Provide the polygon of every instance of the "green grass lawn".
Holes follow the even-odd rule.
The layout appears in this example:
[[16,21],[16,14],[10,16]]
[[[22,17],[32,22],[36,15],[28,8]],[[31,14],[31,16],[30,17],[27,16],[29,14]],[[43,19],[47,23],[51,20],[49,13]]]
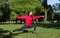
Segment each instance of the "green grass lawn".
[[[3,25],[3,24],[0,24],[0,38],[60,38],[60,27],[58,26],[58,24],[54,24],[54,25],[57,25],[58,27],[55,26],[52,26],[53,24],[38,24],[38,26],[36,30],[37,30],[37,34],[32,34],[32,32],[31,31],[33,31],[33,28],[30,29],[27,29],[30,32],[22,33],[22,31],[18,31],[13,33],[13,35],[9,35],[10,32],[8,32],[17,28],[19,28],[22,27],[23,24],[5,24]],[[50,26],[50,25],[52,25]],[[40,25],[40,26],[39,26]],[[57,29],[58,28],[58,29]]]

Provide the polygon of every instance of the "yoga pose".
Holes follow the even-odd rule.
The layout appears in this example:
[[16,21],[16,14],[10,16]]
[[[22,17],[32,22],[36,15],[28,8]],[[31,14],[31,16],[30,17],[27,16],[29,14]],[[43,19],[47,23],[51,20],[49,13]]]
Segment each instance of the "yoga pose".
[[36,33],[36,24],[32,24],[33,20],[38,19],[42,17],[45,17],[43,16],[34,16],[32,15],[32,11],[29,11],[27,15],[23,16],[16,16],[16,19],[21,19],[25,20],[25,23],[23,27],[22,25],[22,27],[11,31],[11,33],[17,31],[23,31],[27,28],[31,28],[34,27],[34,29],[33,33]]

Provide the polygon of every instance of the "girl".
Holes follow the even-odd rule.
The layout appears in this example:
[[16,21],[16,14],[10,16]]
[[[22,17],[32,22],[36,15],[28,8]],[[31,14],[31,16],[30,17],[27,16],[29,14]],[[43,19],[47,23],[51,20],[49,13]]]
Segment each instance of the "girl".
[[34,28],[33,34],[34,33],[36,33],[36,24],[32,24],[33,20],[43,17],[45,16],[32,16],[32,11],[29,11],[27,15],[23,16],[16,16],[16,19],[21,19],[25,20],[25,25],[18,29],[16,29],[12,31],[11,31],[10,35],[11,34],[13,33],[11,32],[19,31],[23,31],[27,28],[35,27]]

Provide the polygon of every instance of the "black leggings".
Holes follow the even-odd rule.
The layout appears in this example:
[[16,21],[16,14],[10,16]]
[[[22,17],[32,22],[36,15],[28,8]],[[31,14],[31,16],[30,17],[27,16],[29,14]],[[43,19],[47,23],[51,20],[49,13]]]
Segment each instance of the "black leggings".
[[26,27],[26,25],[22,26],[21,28],[13,30],[13,32],[18,31],[23,31],[27,28],[31,28],[34,27],[34,31],[36,31],[36,24],[34,24],[30,27]]

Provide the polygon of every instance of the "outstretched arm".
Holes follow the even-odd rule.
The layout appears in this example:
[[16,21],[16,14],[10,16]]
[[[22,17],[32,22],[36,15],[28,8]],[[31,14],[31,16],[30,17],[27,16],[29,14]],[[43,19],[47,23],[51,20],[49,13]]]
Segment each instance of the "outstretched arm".
[[33,19],[38,19],[43,17],[45,16],[33,16]]
[[16,19],[25,19],[27,17],[25,16],[16,16]]

